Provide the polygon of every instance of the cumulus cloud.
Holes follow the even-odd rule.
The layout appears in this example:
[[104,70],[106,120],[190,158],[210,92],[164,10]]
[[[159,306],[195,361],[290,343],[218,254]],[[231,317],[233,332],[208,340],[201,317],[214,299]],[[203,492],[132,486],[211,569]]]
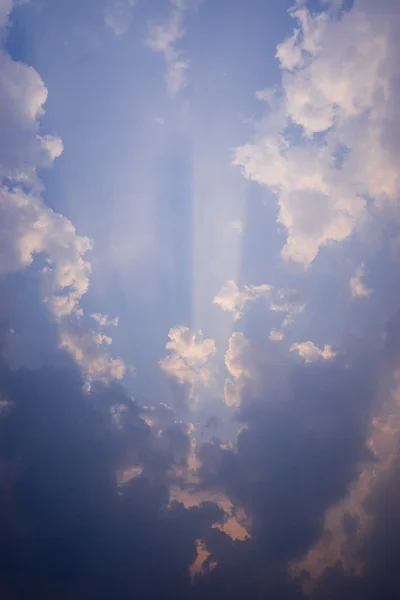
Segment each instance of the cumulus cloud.
[[[397,117],[396,98],[398,94],[398,76],[397,47],[390,20],[380,18],[368,1],[359,0],[348,12],[334,8],[313,15],[303,3],[296,4],[291,13],[298,23],[293,35],[277,47],[277,55],[282,71],[281,86],[268,94],[269,113],[254,140],[236,150],[234,164],[241,167],[246,177],[270,188],[277,196],[279,209],[278,220],[286,229],[287,239],[281,256],[309,266],[324,245],[343,242],[360,226],[367,211],[366,198],[374,199],[373,208],[397,200],[399,191],[398,148],[391,131]],[[302,135],[292,135],[292,125],[298,127]]]
[[136,0],[112,0],[106,7],[104,11],[104,21],[107,27],[117,36],[121,36],[127,32],[131,18],[131,11],[136,3]]
[[323,349],[318,348],[314,343],[310,341],[305,342],[292,344],[290,351],[297,351],[300,357],[304,359],[307,362],[312,362],[321,359],[326,360],[334,358],[337,354],[332,350],[332,346],[326,344]]
[[372,292],[372,290],[366,287],[365,283],[363,282],[363,278],[365,274],[365,266],[362,264],[357,268],[354,276],[350,280],[350,288],[351,294],[353,298],[358,297],[368,297]]
[[229,280],[222,288],[218,294],[213,298],[213,303],[219,306],[223,310],[232,313],[235,320],[239,319],[243,316],[243,312],[247,304],[255,301],[261,298],[268,298],[272,288],[270,285],[265,284],[256,286],[254,285],[247,285],[240,289],[234,280]]
[[[0,273],[4,274],[20,270],[30,266],[37,255],[43,255],[47,265],[42,269],[43,297],[55,318],[59,319],[76,311],[79,300],[88,290],[90,267],[84,256],[91,246],[87,238],[79,236],[69,220],[47,208],[40,196],[42,189],[36,174],[36,168],[51,166],[52,162],[63,153],[63,144],[59,137],[40,133],[40,119],[43,115],[48,92],[41,78],[34,68],[12,60],[2,47],[0,51],[0,127],[1,131],[0,172],[1,181],[0,200]],[[0,23],[7,24],[7,17],[12,7],[12,3],[3,3]]]
[[184,10],[190,7],[184,2],[172,2],[174,7],[168,20],[161,24],[156,25],[152,24],[149,28],[146,44],[155,52],[161,53],[164,57],[166,65],[166,70],[165,79],[170,96],[175,96],[187,86],[187,76],[190,64],[189,61],[182,52],[176,48],[178,42],[184,37],[185,33],[183,28]]
[[197,382],[207,386],[210,382],[212,375],[212,368],[210,360],[216,352],[215,340],[209,338],[203,339],[201,331],[194,333],[188,327],[182,326],[178,326],[170,329],[168,336],[170,341],[166,345],[166,349],[172,352],[168,356],[161,361],[160,365],[162,370],[168,375],[174,378],[181,384],[188,384],[193,387]]

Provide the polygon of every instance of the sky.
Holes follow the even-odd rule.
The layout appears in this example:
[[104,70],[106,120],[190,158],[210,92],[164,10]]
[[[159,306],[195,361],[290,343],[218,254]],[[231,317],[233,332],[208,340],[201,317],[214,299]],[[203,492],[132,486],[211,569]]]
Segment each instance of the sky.
[[400,5],[394,0],[147,0],[0,0],[0,596],[5,599],[103,600],[113,598],[272,600],[393,600],[400,597],[400,277],[400,137]]

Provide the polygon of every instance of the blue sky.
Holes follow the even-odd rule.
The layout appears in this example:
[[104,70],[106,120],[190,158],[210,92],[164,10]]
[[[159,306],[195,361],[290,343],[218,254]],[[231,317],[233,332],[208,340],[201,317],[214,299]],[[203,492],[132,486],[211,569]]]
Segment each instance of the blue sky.
[[[72,514],[73,527],[85,526],[77,516],[100,485],[98,514],[123,514],[112,543],[132,544],[127,532],[144,522],[139,544],[151,548],[141,570],[150,568],[153,550],[160,558],[160,588],[155,581],[150,596],[159,598],[163,587],[171,585],[172,597],[260,597],[259,579],[290,599],[331,597],[330,568],[340,561],[334,584],[353,599],[395,598],[400,584],[387,576],[388,566],[377,559],[382,544],[398,555],[395,539],[385,539],[383,508],[374,496],[395,497],[398,425],[399,159],[398,8],[395,0],[316,1],[215,0],[0,0],[0,180],[0,342],[5,424],[13,450],[0,446],[0,459],[26,455],[22,522],[40,529],[43,515],[38,508],[54,497],[54,514],[63,513],[81,458],[78,449],[65,464],[66,488],[31,440],[38,439],[58,457],[65,453],[70,435],[82,452],[82,478],[76,486],[78,511]],[[48,548],[35,566],[34,586],[38,597],[73,590],[79,599],[93,583],[93,598],[101,598],[101,587],[117,599],[146,589],[146,577],[129,579],[130,561],[110,567],[110,579],[93,581],[90,573],[60,582]],[[43,476],[48,477],[51,494],[36,497],[30,486]],[[24,591],[4,574],[7,597],[20,598]],[[99,422],[107,455],[86,450],[96,445]],[[95,528],[105,548],[113,534],[98,524]],[[102,571],[106,559],[95,554],[92,562]],[[93,468],[99,477],[91,488],[89,472]],[[174,536],[177,542],[169,556],[167,540]],[[106,501],[105,481],[115,482]],[[118,592],[112,586],[113,577],[121,578]]]

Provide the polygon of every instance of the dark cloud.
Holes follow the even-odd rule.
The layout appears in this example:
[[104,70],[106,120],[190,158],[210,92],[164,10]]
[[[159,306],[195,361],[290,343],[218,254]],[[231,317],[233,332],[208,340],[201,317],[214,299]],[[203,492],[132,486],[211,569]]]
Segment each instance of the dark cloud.
[[[191,444],[185,429],[174,424],[162,432],[162,444],[153,435],[150,428],[139,416],[139,410],[119,385],[94,385],[90,396],[83,393],[81,375],[72,368],[11,372],[4,364],[1,368],[1,394],[2,398],[0,452],[1,479],[0,554],[0,589],[4,598],[46,597],[69,598],[124,598],[133,595],[140,597],[174,598],[186,596],[191,589],[189,567],[196,556],[196,539],[201,538],[214,524],[223,520],[224,513],[217,505],[210,503],[188,509],[176,502],[170,506],[166,473],[176,461],[183,462]],[[143,473],[122,485],[118,483],[118,472],[139,464]],[[111,409],[116,406],[119,410],[117,419]]]
[[[199,447],[200,483],[190,483],[193,488],[225,494],[233,504],[232,514],[247,527],[252,539],[236,540],[212,525],[224,523],[227,515],[214,501],[190,508],[169,499],[169,484],[186,486],[184,474],[192,448],[191,428],[175,420],[173,413],[164,404],[148,410],[137,406],[119,384],[93,384],[90,395],[84,394],[82,377],[74,366],[12,372],[4,364],[1,368],[0,495],[0,589],[5,599],[54,597],[61,598],[127,598],[131,596],[158,598],[277,598],[298,600],[304,597],[300,580],[289,576],[287,564],[300,558],[321,535],[325,510],[344,497],[350,483],[356,478],[362,465],[374,459],[367,445],[371,415],[374,411],[380,368],[375,352],[363,360],[351,358],[296,366],[289,374],[286,397],[251,396],[238,412],[237,419],[243,423],[235,448],[223,447],[216,439]],[[361,582],[339,568],[325,572],[316,593],[323,594],[328,580],[334,578],[337,589],[352,589]],[[382,511],[382,499],[370,509],[382,515],[371,543],[373,549],[383,546],[392,530]],[[199,575],[191,582],[189,567],[196,558],[196,540],[202,540],[209,554]],[[366,544],[361,551],[367,556],[370,551]],[[392,545],[398,544],[393,532]]]
[[298,366],[287,374],[289,382],[287,395],[280,397],[271,397],[266,386],[266,395],[248,399],[244,390],[241,407],[237,417],[244,425],[238,437],[236,450],[227,449],[216,443],[204,444],[199,453],[202,464],[201,471],[203,485],[225,492],[236,506],[243,508],[250,522],[251,542],[245,542],[257,556],[264,568],[279,566],[299,558],[318,538],[322,532],[324,514],[329,507],[345,496],[348,486],[358,475],[362,466],[374,458],[367,445],[372,413],[375,407],[379,372],[378,363],[367,357],[352,364],[342,358],[336,360]]

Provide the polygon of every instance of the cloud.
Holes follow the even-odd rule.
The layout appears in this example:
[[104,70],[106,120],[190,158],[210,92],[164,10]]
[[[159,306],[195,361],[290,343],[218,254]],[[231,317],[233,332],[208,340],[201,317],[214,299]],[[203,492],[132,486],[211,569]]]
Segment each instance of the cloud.
[[367,444],[373,457],[372,461],[364,465],[343,499],[328,509],[324,517],[324,529],[321,536],[302,559],[293,566],[293,577],[301,577],[304,589],[311,598],[325,597],[329,589],[334,588],[339,596],[346,599],[354,596],[356,590],[359,598],[378,599],[381,593],[393,597],[398,593],[399,583],[394,568],[398,561],[399,514],[396,505],[398,497],[399,448],[398,443],[400,427],[399,401],[398,342],[398,316],[388,324],[388,341],[381,351],[383,358],[383,384],[380,389],[379,402],[372,420]]
[[[241,508],[246,516],[248,530],[251,537],[242,556],[257,557],[261,572],[269,573],[279,566],[300,558],[322,533],[323,516],[330,506],[345,497],[349,484],[358,478],[360,465],[372,464],[373,457],[368,445],[370,411],[376,400],[376,392],[379,387],[379,370],[376,363],[378,352],[372,358],[351,353],[345,361],[318,361],[309,365],[289,363],[277,386],[270,385],[277,368],[265,369],[266,362],[259,361],[259,352],[250,354],[251,342],[246,343],[242,336],[236,336],[231,357],[232,375],[243,378],[240,394],[240,405],[235,417],[242,426],[236,443],[231,449],[217,442],[206,443],[199,451],[201,466],[199,473],[202,487],[226,494],[236,508]],[[231,555],[229,562],[219,561],[216,570],[225,568],[225,577],[231,574],[236,578],[235,585],[243,585],[243,595],[250,567],[247,563],[239,573],[232,572],[242,567],[238,554],[236,562]],[[260,384],[254,387],[253,380],[257,380]],[[245,352],[246,361],[240,360]],[[213,548],[207,543],[208,552]]]
[[319,359],[328,360],[333,358],[337,355],[332,349],[331,345],[325,345],[323,349],[318,348],[314,343],[310,341],[305,342],[292,344],[290,351],[297,351],[300,357],[301,357],[307,362],[312,362]]
[[[370,2],[360,0],[349,10],[338,11],[333,8],[313,15],[304,4],[296,4],[291,13],[298,23],[293,35],[277,47],[277,55],[282,71],[281,86],[268,94],[269,113],[252,141],[236,150],[234,164],[240,167],[246,177],[270,188],[278,197],[278,222],[286,228],[287,237],[282,256],[308,266],[317,256],[320,248],[328,244],[345,242],[362,223],[367,213],[366,197],[374,201],[371,210],[373,215],[376,207],[385,206],[398,199],[399,191],[398,161],[399,149],[390,130],[396,126],[397,110],[395,105],[398,95],[395,33],[391,31],[393,23],[377,16]],[[299,135],[295,134],[294,127],[298,127]]]
[[179,383],[194,386],[199,383],[207,386],[210,382],[212,374],[212,368],[209,361],[216,352],[216,348],[214,340],[209,338],[203,339],[201,331],[195,333],[190,331],[189,327],[181,326],[171,328],[168,335],[170,340],[166,345],[166,349],[172,351],[168,356],[161,361],[160,365],[162,370],[168,375],[176,379]]
[[116,317],[112,319],[109,319],[109,317],[100,313],[95,313],[90,315],[92,319],[93,319],[102,327],[108,326],[112,326],[117,327],[119,323],[119,317]]
[[272,289],[270,285],[265,284],[256,286],[252,285],[246,285],[241,290],[233,280],[229,280],[222,288],[218,294],[214,297],[213,302],[225,311],[232,313],[235,320],[239,319],[243,316],[243,312],[247,304],[262,298],[268,298]]
[[270,330],[269,339],[272,341],[281,341],[283,340],[285,336],[283,332],[280,330],[274,328]]
[[136,3],[136,0],[112,0],[106,7],[104,11],[104,21],[107,27],[112,31],[115,36],[122,36],[128,31],[131,19],[131,11]]
[[[79,300],[86,293],[89,284],[90,264],[83,258],[91,246],[89,238],[79,236],[69,220],[53,211],[44,204],[40,196],[42,189],[36,173],[37,168],[51,166],[52,162],[63,153],[63,144],[59,137],[40,133],[40,119],[43,115],[48,92],[39,75],[34,68],[12,60],[2,47],[0,51],[0,121],[1,139],[0,162],[0,273],[5,274],[24,269],[30,266],[37,255],[43,255],[47,264],[42,270],[43,298],[56,320],[69,315],[76,311]],[[13,6],[9,3],[3,3],[0,21],[4,26],[7,22],[6,18]]]
[[102,348],[103,345],[111,345],[112,339],[108,336],[77,328],[70,327],[61,329],[59,341],[60,348],[67,351],[81,369],[87,383],[89,384],[95,380],[106,382],[114,379],[121,380],[124,376],[126,369],[124,361],[118,358],[111,358]]
[[285,313],[284,319],[280,327],[284,328],[294,323],[296,315],[303,313],[305,309],[306,305],[297,291],[292,289],[285,289],[281,288],[276,291],[271,300],[269,307],[271,311],[279,313]]
[[228,372],[233,379],[226,379],[224,389],[225,401],[228,406],[237,407],[241,402],[240,393],[245,384],[246,378],[250,376],[249,370],[246,366],[245,355],[249,343],[242,332],[234,332],[229,340],[228,348],[225,357],[225,364]]
[[229,339],[228,348],[225,354],[225,366],[230,377],[225,380],[224,392],[226,405],[239,408],[250,397],[255,398],[263,388],[266,396],[273,397],[275,393],[283,393],[286,387],[289,366],[285,351],[277,347],[274,340],[267,341],[261,344],[249,339],[241,332],[234,332]]
[[[215,525],[223,521],[226,513],[211,501],[187,508],[182,503],[169,501],[169,473],[174,464],[174,455],[180,460],[186,434],[163,430],[161,437],[155,436],[139,416],[139,409],[119,385],[94,385],[90,395],[83,393],[81,376],[73,369],[48,369],[12,372],[2,365],[0,396],[9,399],[0,414],[1,441],[0,458],[3,473],[0,483],[2,506],[0,521],[2,536],[0,586],[7,597],[15,598],[34,593],[41,597],[51,590],[58,594],[70,593],[83,598],[89,588],[95,597],[122,597],[136,595],[163,598],[170,595],[190,598],[193,590],[189,567],[197,557],[196,540],[205,539]],[[137,474],[123,483],[120,474],[130,470]],[[122,407],[118,424],[113,419],[113,408]],[[155,558],[157,562],[157,577],[152,576]],[[229,542],[230,537],[219,530],[220,535]]]
[[362,280],[365,274],[365,268],[363,264],[357,268],[354,276],[350,280],[350,288],[351,294],[353,298],[358,297],[368,297],[372,292],[372,290],[367,288]]
[[175,8],[171,13],[169,20],[161,24],[150,26],[146,43],[153,51],[163,54],[166,64],[166,70],[165,79],[170,96],[175,96],[187,86],[187,75],[189,68],[189,61],[183,56],[182,52],[176,49],[176,44],[184,37],[185,32],[182,26],[183,22],[183,11],[185,7],[182,2],[174,3]]

